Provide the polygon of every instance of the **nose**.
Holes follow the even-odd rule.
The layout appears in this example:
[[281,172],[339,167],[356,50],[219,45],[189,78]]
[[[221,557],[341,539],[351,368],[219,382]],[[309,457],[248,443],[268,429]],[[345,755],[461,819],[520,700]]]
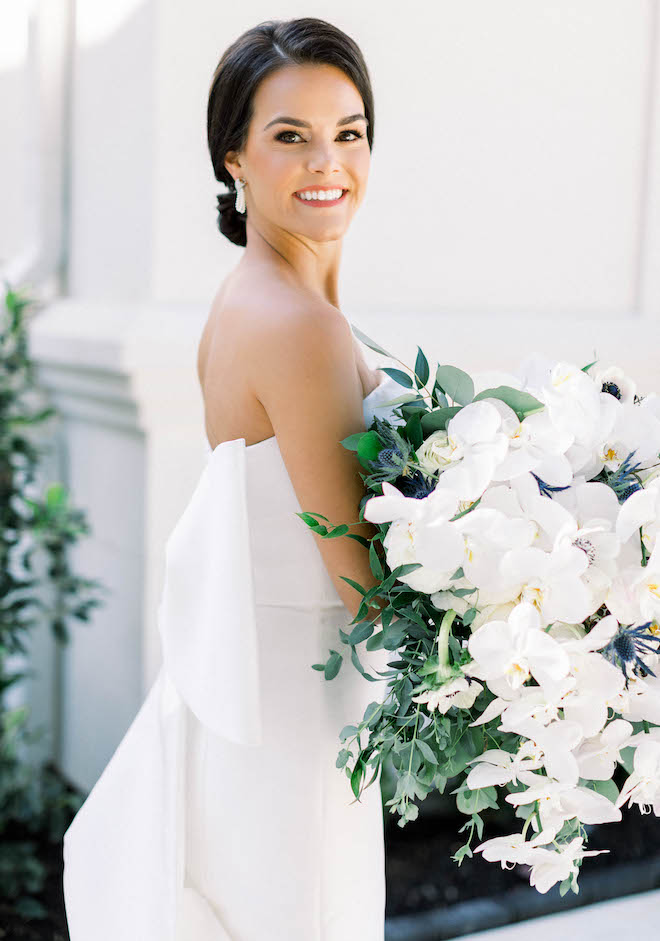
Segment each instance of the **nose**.
[[340,169],[336,149],[333,143],[329,142],[321,142],[309,152],[308,169],[313,172],[329,173]]

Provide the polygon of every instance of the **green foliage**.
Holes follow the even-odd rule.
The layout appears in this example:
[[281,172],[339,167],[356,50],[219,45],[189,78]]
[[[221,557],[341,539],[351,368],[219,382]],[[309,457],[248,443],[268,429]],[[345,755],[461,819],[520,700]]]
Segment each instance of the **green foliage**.
[[[380,770],[388,772],[390,797],[384,803],[401,828],[418,816],[420,803],[434,790],[444,793],[449,781],[458,779],[453,790],[459,810],[466,815],[467,840],[453,858],[459,864],[472,854],[471,844],[475,834],[481,839],[483,828],[482,812],[499,809],[497,788],[489,787],[471,791],[464,784],[471,762],[488,748],[508,747],[507,733],[498,730],[499,719],[473,728],[471,711],[448,706],[445,714],[416,700],[423,690],[435,691],[451,678],[462,674],[461,666],[470,658],[465,648],[477,610],[476,590],[458,588],[456,598],[467,598],[473,603],[461,618],[453,609],[443,612],[433,605],[428,595],[410,588],[403,579],[420,567],[419,563],[402,564],[390,571],[384,545],[391,523],[373,524],[373,536],[368,540],[349,532],[346,537],[360,539],[367,550],[372,583],[363,585],[346,576],[341,576],[359,595],[358,611],[346,630],[339,629],[340,641],[349,648],[351,662],[367,681],[385,680],[387,691],[381,702],[370,702],[361,720],[340,730],[336,767],[345,776],[356,800],[377,778]],[[365,506],[370,497],[382,495],[385,480],[399,489],[403,476],[430,476],[419,464],[416,452],[426,436],[446,428],[449,421],[465,406],[490,394],[510,405],[520,418],[543,406],[533,397],[502,385],[475,396],[473,380],[467,373],[451,365],[438,365],[429,391],[432,372],[424,352],[418,346],[414,370],[383,368],[384,372],[409,391],[388,403],[400,420],[396,425],[377,415],[368,430],[345,437],[341,445],[354,452],[367,472],[361,475],[366,490],[358,508],[358,519],[334,524],[317,513],[298,514],[322,539],[363,520]],[[391,651],[386,668],[373,677],[361,662],[362,649]],[[312,665],[328,679],[335,677],[343,658],[339,650],[331,650],[328,662]],[[529,823],[536,812],[536,804],[514,810]],[[494,694],[485,688],[476,701],[479,714]],[[378,344],[354,330],[371,349],[389,356]],[[464,516],[480,504],[478,499],[454,517]],[[461,567],[452,575],[455,581],[465,576]],[[502,809],[515,816],[508,804]]]
[[472,378],[462,370],[452,365],[442,365],[437,367],[436,376],[436,383],[449,398],[459,405],[463,406],[470,403],[473,399],[474,395],[474,384]]
[[507,386],[502,385],[494,388],[485,389],[474,397],[473,401],[476,401],[487,398],[495,398],[501,400],[513,410],[521,422],[528,415],[544,409],[545,405],[529,393]]
[[67,561],[72,546],[90,531],[83,512],[71,505],[68,492],[59,482],[52,482],[41,494],[36,491],[35,481],[41,456],[50,449],[37,446],[34,429],[56,414],[54,409],[38,403],[41,394],[35,382],[35,370],[28,354],[26,319],[33,305],[29,299],[5,285],[4,307],[0,311],[0,896],[26,917],[43,917],[45,913],[38,899],[46,874],[36,855],[36,845],[30,834],[57,844],[85,798],[67,786],[55,769],[46,763],[36,770],[26,758],[28,745],[38,740],[46,729],[30,730],[28,708],[8,708],[5,693],[33,671],[9,672],[7,661],[12,654],[28,655],[27,635],[38,623],[47,623],[59,644],[68,642],[67,622],[72,618],[87,622],[93,608],[101,602],[92,593],[104,587],[96,580],[76,576]]

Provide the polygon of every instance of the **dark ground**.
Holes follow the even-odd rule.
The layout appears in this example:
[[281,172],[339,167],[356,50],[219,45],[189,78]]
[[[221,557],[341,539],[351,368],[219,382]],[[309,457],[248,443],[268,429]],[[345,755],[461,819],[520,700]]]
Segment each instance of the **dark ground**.
[[[418,820],[401,828],[387,821],[386,838],[386,917],[411,914],[430,909],[440,908],[472,899],[500,895],[517,886],[530,886],[527,867],[516,866],[513,870],[502,869],[500,864],[483,861],[481,853],[465,859],[459,868],[450,858],[464,842],[465,833],[456,833],[466,818],[434,812],[429,808],[422,821],[422,803]],[[637,806],[623,809],[622,822],[588,827],[588,850],[609,849],[609,853],[585,858],[580,873],[603,871],[626,863],[660,856],[660,819],[653,814],[642,815]],[[482,813],[484,821],[483,840],[522,830],[522,821],[518,818],[507,818],[501,810]],[[446,805],[435,802],[439,811],[446,810]],[[479,845],[480,840],[473,839],[472,848]],[[431,794],[426,800],[427,805],[433,798]]]
[[[485,862],[479,854],[466,859],[459,868],[450,858],[463,842],[457,831],[465,819],[452,809],[452,800],[431,794],[420,806],[420,818],[400,829],[396,824],[397,817],[386,812],[386,871],[387,893],[386,916],[408,915],[430,909],[444,907],[479,897],[496,896],[516,886],[528,885],[528,874],[518,866],[513,870],[503,870],[499,864]],[[609,853],[585,859],[582,873],[601,871],[627,862],[654,857],[660,854],[660,819],[651,814],[643,816],[636,806],[624,810],[622,823],[590,827],[589,849],[610,849]],[[46,919],[24,919],[16,915],[14,906],[0,902],[0,941],[68,941],[62,894],[62,861],[61,846],[42,841],[37,848],[37,856],[47,866],[49,874],[45,891],[39,898],[49,913]],[[484,839],[519,830],[520,821],[504,817],[503,812],[491,811],[489,817],[484,813]]]

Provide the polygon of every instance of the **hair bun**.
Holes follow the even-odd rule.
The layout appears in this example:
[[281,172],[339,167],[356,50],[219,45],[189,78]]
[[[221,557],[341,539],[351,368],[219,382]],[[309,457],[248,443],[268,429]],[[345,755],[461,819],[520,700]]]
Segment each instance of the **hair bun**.
[[246,246],[247,242],[245,217],[238,212],[235,207],[236,193],[230,190],[230,191],[218,194],[217,198],[218,220],[219,231],[237,245]]

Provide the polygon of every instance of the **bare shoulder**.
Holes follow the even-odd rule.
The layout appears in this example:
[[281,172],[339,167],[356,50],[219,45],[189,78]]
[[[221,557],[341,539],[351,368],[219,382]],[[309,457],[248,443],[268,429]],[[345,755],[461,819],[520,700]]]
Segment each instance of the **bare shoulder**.
[[354,342],[350,325],[340,311],[320,299],[303,297],[293,292],[279,291],[275,297],[270,297],[267,311],[261,309],[253,312],[245,321],[245,341],[251,360],[250,373],[254,390],[260,400],[269,396],[270,386],[290,387],[292,392],[301,392],[314,382],[314,376],[322,380],[321,372],[335,371],[353,384],[353,377],[358,378]]
[[[371,524],[359,521],[359,504],[365,490],[356,453],[342,446],[342,439],[365,429],[362,380],[351,325],[337,308],[275,279],[263,279],[253,284],[240,283],[240,290],[227,291],[214,315],[213,352],[206,371],[207,415],[220,439],[238,436],[260,440],[273,436],[302,510],[321,513],[333,523],[347,523],[354,533],[368,535]],[[345,575],[366,586],[373,584],[367,550],[354,539],[323,539],[313,536],[338,593],[352,615],[357,609],[362,597],[342,579]]]

